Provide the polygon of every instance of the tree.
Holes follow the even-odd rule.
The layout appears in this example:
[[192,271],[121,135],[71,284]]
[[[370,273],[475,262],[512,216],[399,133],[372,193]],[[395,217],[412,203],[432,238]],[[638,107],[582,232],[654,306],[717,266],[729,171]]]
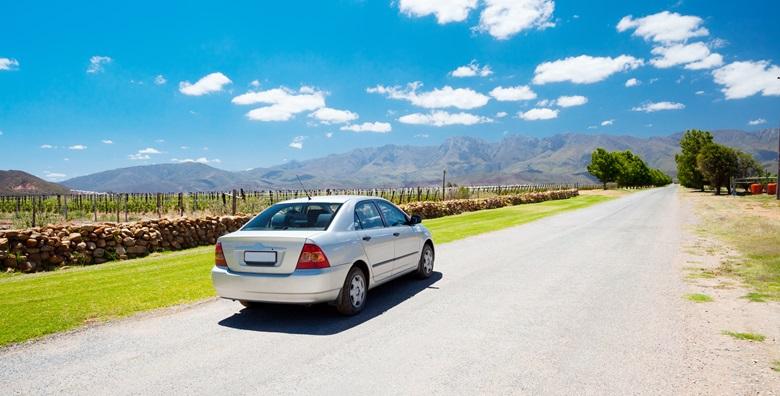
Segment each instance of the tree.
[[702,147],[697,157],[697,164],[698,170],[702,175],[716,191],[716,195],[720,195],[721,187],[726,186],[728,193],[732,193],[728,179],[739,171],[739,161],[737,153],[734,149],[718,144],[712,143]]
[[662,171],[658,169],[652,168],[650,170],[650,174],[652,183],[651,184],[655,186],[664,186],[672,183],[672,179]]
[[619,174],[618,160],[614,153],[608,152],[602,148],[598,148],[592,152],[591,162],[587,167],[588,172],[602,182],[605,190],[607,189],[607,183],[616,181]]
[[710,132],[698,130],[687,130],[680,141],[681,152],[674,157],[677,164],[678,178],[681,184],[686,187],[693,188],[704,189],[705,180],[704,175],[698,170],[697,158],[700,151],[706,146],[713,143],[713,138]]
[[652,184],[650,173],[650,170],[641,158],[633,153],[629,150],[614,153],[618,162],[619,173],[616,180],[618,185],[626,187],[648,186]]

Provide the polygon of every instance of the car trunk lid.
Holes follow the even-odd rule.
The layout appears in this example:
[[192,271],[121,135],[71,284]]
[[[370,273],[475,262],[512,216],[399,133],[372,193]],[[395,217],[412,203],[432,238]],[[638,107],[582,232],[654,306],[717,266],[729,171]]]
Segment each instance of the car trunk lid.
[[279,230],[277,231],[240,231],[221,237],[220,240],[228,267],[231,271],[246,273],[271,274],[289,274],[295,271],[297,263],[304,245],[308,239],[323,231],[301,231]]

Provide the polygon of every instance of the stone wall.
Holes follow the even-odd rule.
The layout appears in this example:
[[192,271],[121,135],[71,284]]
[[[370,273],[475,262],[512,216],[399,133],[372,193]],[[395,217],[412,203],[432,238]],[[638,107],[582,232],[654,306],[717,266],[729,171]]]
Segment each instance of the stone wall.
[[68,265],[87,265],[144,256],[152,252],[167,250],[177,250],[215,244],[218,237],[241,227],[252,216],[227,216],[191,219],[186,218],[151,220],[128,223],[105,223],[85,225],[51,225],[24,230],[0,231],[0,269],[7,272],[19,271],[27,273],[52,270]]

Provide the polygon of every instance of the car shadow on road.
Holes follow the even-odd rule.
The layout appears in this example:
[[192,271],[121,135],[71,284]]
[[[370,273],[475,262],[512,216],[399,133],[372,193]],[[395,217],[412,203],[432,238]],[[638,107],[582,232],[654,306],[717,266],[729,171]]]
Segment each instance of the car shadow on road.
[[371,290],[368,295],[367,305],[361,313],[355,316],[347,317],[340,315],[333,306],[326,304],[318,304],[310,306],[282,304],[264,304],[252,309],[245,308],[229,317],[217,322],[222,326],[238,329],[262,332],[273,332],[295,334],[322,335],[330,335],[339,333],[359,325],[380,315],[422,291],[429,288],[436,289],[433,285],[443,277],[440,272],[434,272],[428,279],[420,280],[407,276],[402,277]]

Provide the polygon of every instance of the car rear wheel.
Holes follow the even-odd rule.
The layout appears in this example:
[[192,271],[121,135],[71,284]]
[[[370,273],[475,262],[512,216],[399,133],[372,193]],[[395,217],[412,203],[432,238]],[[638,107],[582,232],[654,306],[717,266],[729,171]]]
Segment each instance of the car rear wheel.
[[260,303],[252,301],[243,300],[239,300],[239,303],[246,308],[249,309],[257,308],[260,304]]
[[433,272],[435,255],[433,248],[430,243],[426,243],[423,248],[417,270],[415,274],[420,279],[425,279],[430,277]]
[[367,297],[367,285],[366,276],[362,270],[355,266],[350,269],[344,283],[336,305],[337,310],[342,314],[347,315],[354,315],[362,311],[366,303]]

